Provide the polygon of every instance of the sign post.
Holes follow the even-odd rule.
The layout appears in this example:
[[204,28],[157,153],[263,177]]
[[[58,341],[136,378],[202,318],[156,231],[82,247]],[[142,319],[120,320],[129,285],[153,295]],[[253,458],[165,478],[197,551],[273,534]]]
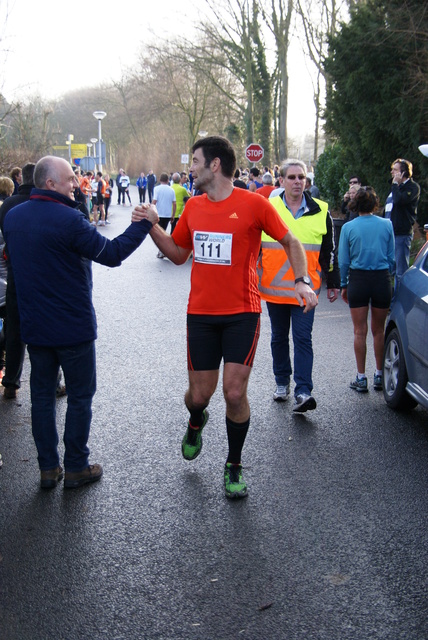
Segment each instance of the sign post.
[[255,164],[263,159],[264,155],[264,149],[260,144],[256,143],[252,143],[245,149],[245,155],[248,161]]

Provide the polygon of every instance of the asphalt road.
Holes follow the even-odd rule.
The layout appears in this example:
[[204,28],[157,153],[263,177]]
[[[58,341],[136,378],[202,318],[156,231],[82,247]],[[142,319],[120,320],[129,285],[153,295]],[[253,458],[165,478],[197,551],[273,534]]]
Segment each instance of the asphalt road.
[[[155,246],[150,239],[117,270],[94,265],[94,300],[100,328],[97,345],[98,381],[90,443],[92,461],[104,464],[104,478],[97,484],[70,491],[41,492],[35,450],[30,431],[29,372],[27,360],[17,401],[0,400],[0,451],[4,460],[0,478],[0,639],[5,640],[231,640],[381,640],[423,640],[428,638],[427,412],[419,408],[408,414],[396,414],[387,408],[379,391],[358,395],[347,387],[355,371],[349,310],[341,300],[330,305],[323,290],[314,329],[316,412],[293,416],[290,403],[274,404],[267,312],[262,315],[262,333],[249,388],[252,418],[243,458],[250,496],[236,503],[224,498],[222,476],[227,447],[221,385],[212,399],[202,454],[192,463],[181,458],[180,444],[187,418],[183,397],[187,382],[185,320],[190,264],[179,267],[157,259]],[[131,208],[112,206],[111,224],[100,232],[112,238],[128,224]],[[58,400],[58,425],[63,423],[67,400]],[[370,340],[367,373],[375,368]]]

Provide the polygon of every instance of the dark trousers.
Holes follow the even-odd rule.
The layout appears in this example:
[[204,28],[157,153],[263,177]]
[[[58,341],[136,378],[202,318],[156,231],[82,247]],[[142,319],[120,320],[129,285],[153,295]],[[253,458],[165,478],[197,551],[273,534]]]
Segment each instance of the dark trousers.
[[106,221],[108,216],[108,211],[110,204],[111,197],[105,197],[104,200],[105,219]]
[[119,186],[118,187],[118,204],[121,204],[121,200],[124,204],[125,202],[125,189]]
[[39,469],[46,470],[56,468],[59,464],[58,444],[59,440],[56,424],[56,390],[59,367],[63,369],[67,393],[67,409],[65,421],[64,438],[65,449],[64,464],[66,471],[79,472],[88,466],[89,449],[87,445],[92,415],[92,401],[96,388],[95,342],[91,341],[68,347],[40,347],[28,345],[31,367],[30,385],[31,389],[31,399],[32,431],[38,454]]
[[144,203],[145,201],[146,187],[138,187],[139,195],[140,204]]
[[2,385],[8,387],[19,388],[25,353],[25,344],[21,341],[20,322],[18,307],[15,284],[12,270],[8,268],[8,282],[6,292],[6,307],[5,330],[5,355],[6,363],[5,374],[2,380]]

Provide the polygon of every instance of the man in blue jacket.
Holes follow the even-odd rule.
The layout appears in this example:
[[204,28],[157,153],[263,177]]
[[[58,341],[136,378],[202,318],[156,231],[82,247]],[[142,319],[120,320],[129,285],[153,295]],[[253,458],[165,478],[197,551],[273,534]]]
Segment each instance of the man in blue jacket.
[[123,233],[111,241],[98,233],[79,210],[74,198],[74,190],[78,183],[70,164],[61,158],[46,156],[37,163],[34,172],[34,186],[29,201],[10,210],[4,219],[4,234],[15,279],[23,342],[27,342],[31,365],[32,430],[38,454],[42,488],[53,488],[64,477],[58,454],[58,436],[55,418],[56,384],[59,367],[63,369],[68,396],[64,436],[65,488],[74,488],[100,479],[103,471],[100,464],[89,464],[88,442],[92,412],[91,406],[96,387],[95,342],[97,335],[96,315],[92,302],[92,260],[110,267],[118,266],[141,244],[157,218],[131,224]]

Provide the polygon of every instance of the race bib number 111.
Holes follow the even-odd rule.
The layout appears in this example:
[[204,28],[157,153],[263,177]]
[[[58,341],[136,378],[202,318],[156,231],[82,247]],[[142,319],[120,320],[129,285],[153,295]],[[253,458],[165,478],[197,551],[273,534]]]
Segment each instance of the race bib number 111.
[[212,232],[201,232],[195,231],[193,236],[194,254],[194,262],[218,265],[231,265],[232,243],[233,234],[227,234]]

